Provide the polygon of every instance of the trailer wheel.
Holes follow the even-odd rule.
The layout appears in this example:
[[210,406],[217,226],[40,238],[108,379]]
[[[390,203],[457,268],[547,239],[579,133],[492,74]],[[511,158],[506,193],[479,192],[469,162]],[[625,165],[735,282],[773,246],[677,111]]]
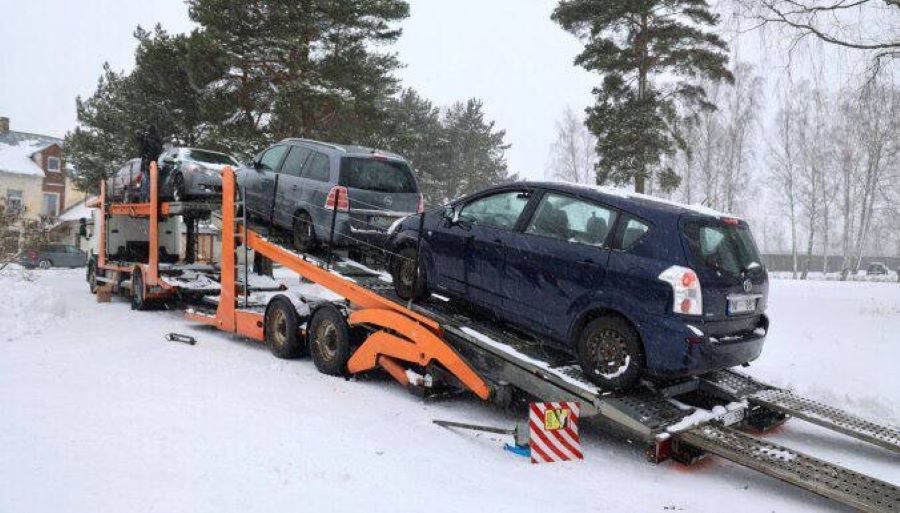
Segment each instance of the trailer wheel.
[[90,293],[95,294],[97,290],[97,284],[96,275],[97,273],[96,264],[92,261],[88,263],[87,276],[87,282],[89,283]]
[[419,300],[428,296],[426,275],[424,267],[418,264],[418,252],[415,247],[407,246],[401,250],[395,257],[396,261],[393,267],[393,271],[392,275],[395,291],[400,298],[406,300],[410,299]]
[[141,271],[136,271],[132,274],[131,287],[132,291],[131,298],[131,309],[141,311],[149,309],[150,305],[148,300],[144,296],[144,283]]
[[265,337],[267,345],[274,356],[285,359],[296,358],[302,356],[306,348],[300,339],[298,315],[292,303],[287,298],[279,297],[272,300],[265,314]]
[[577,345],[577,357],[586,377],[601,387],[622,390],[630,388],[641,375],[644,358],[642,344],[636,331],[625,319],[617,316],[602,316],[591,321],[583,329]]
[[308,331],[309,349],[313,361],[317,369],[322,373],[335,376],[345,374],[347,362],[351,355],[351,347],[350,330],[345,318],[338,308],[330,304],[326,304],[316,310],[310,322]]

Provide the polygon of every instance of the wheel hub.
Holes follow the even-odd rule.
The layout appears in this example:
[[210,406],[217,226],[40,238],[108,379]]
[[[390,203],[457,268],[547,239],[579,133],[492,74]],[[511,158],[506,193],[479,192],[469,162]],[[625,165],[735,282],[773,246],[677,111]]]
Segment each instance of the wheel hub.
[[273,313],[272,324],[272,329],[273,341],[277,346],[282,347],[286,344],[288,335],[287,330],[287,320],[283,311],[275,309],[277,310]]
[[322,323],[317,327],[316,336],[316,345],[321,355],[326,359],[333,359],[336,355],[338,350],[337,335],[337,328],[331,323]]
[[612,330],[603,330],[596,335],[594,342],[594,361],[597,369],[603,374],[609,374],[618,372],[629,363],[627,348],[624,338],[618,333]]
[[401,266],[400,273],[400,279],[403,284],[408,286],[412,286],[415,278],[417,267],[413,261],[406,259]]

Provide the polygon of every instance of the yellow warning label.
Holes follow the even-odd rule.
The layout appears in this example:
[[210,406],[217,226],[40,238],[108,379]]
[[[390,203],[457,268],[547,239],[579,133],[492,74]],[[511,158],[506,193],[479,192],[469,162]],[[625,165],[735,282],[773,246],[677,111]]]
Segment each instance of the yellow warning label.
[[547,409],[544,413],[544,428],[547,430],[557,430],[565,428],[569,414],[569,409]]

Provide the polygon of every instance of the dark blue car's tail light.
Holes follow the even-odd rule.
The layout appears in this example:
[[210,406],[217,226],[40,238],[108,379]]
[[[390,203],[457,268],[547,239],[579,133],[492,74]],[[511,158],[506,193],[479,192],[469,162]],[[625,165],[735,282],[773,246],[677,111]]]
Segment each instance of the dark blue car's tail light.
[[668,268],[659,275],[659,279],[670,284],[673,290],[673,311],[676,313],[690,315],[702,315],[702,291],[699,280],[696,273],[692,269],[676,265]]

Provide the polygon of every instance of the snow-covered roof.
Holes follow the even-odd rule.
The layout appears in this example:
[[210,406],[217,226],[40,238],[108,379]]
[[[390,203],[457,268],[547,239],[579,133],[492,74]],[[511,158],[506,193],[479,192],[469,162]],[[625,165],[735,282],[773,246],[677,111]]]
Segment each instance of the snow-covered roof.
[[719,211],[703,205],[682,203],[667,199],[635,192],[624,188],[607,186],[602,186],[563,181],[556,181],[551,182],[588,189],[612,196],[628,199],[635,199],[653,202],[709,216],[721,218],[739,218],[739,216],[724,212]]
[[58,219],[59,222],[76,221],[83,218],[87,219],[91,219],[92,215],[92,209],[86,205],[88,199],[85,199],[69,208],[61,214]]
[[34,154],[43,150],[52,145],[63,145],[61,139],[44,135],[13,131],[0,133],[0,171],[10,173],[44,177],[44,170],[31,158]]

